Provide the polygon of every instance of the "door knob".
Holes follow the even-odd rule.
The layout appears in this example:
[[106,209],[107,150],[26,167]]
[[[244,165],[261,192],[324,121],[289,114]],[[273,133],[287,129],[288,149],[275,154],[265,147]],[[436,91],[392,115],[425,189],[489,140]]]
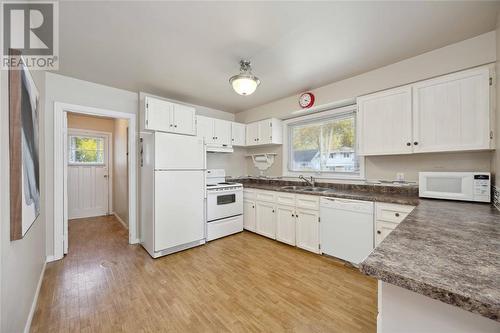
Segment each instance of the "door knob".
[[104,178],[107,178],[108,176],[109,175],[104,175]]
[[377,234],[381,234],[381,231],[379,230],[377,230]]

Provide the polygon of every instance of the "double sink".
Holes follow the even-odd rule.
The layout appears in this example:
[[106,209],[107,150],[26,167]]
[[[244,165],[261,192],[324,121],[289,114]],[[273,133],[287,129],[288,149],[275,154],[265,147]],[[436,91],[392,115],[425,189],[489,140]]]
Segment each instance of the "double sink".
[[300,186],[284,186],[279,189],[283,190],[300,191],[307,192],[320,193],[329,191],[333,191],[333,189],[324,187],[301,186]]

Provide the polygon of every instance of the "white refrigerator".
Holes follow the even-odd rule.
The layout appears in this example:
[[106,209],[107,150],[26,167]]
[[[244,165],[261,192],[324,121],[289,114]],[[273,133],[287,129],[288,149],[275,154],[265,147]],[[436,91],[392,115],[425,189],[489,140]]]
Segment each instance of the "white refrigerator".
[[205,224],[204,209],[205,187],[205,153],[203,139],[198,137],[156,132],[154,133],[141,133],[140,145],[141,183],[140,211],[141,219],[141,243],[150,255],[154,258],[197,246],[205,243]]

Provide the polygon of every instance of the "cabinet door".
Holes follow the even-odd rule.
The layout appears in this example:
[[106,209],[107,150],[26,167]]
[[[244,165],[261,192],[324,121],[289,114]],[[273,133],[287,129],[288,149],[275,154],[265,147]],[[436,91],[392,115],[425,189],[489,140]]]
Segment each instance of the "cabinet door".
[[195,114],[195,108],[187,106],[178,104],[173,104],[173,119],[174,131],[179,134],[196,135]]
[[268,144],[272,143],[272,123],[271,119],[266,119],[268,120],[263,120],[258,123],[259,125],[259,133],[258,140],[257,140],[259,144]]
[[214,143],[215,139],[214,138],[214,126],[213,119],[211,118],[206,117],[202,116],[197,116],[197,137],[201,137],[205,140],[205,144],[209,144]]
[[297,220],[296,225],[296,243],[297,247],[316,253],[319,253],[319,212],[312,210],[296,209],[296,216]]
[[214,119],[214,131],[215,143],[218,144],[231,146],[231,122],[226,120]]
[[231,123],[232,127],[232,131],[231,129],[232,137],[232,145],[235,146],[245,146],[246,144],[246,128],[245,124],[237,123],[233,122]]
[[276,240],[295,246],[295,241],[296,227],[295,208],[290,206],[286,206],[278,205],[276,208]]
[[174,132],[173,123],[172,119],[173,107],[172,103],[163,100],[147,97],[146,98],[145,121],[145,128],[151,130],[170,132]]
[[412,153],[412,105],[411,86],[406,86],[377,93],[357,98],[358,110],[357,118],[359,150],[359,155],[378,155],[401,154]]
[[256,232],[267,237],[274,239],[276,238],[276,220],[275,207],[274,203],[262,202],[256,202]]
[[397,223],[393,223],[381,221],[376,221],[376,231],[375,238],[376,236],[375,242],[377,247],[389,234],[391,232],[397,227]]
[[255,201],[245,200],[243,202],[243,206],[244,212],[243,210],[244,229],[255,232],[256,228],[256,216]]
[[490,119],[489,68],[479,68],[449,75],[417,83],[413,85],[413,122],[414,152],[454,151],[465,150],[490,149]]
[[259,144],[258,143],[259,133],[259,122],[255,122],[255,123],[248,124],[246,130],[246,145],[250,146]]

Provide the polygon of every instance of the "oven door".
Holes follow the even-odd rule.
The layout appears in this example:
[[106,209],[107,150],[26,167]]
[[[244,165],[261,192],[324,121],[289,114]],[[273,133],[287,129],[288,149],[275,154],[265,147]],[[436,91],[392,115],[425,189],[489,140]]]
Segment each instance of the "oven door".
[[230,189],[221,191],[213,190],[207,190],[207,220],[208,222],[228,217],[239,215],[243,213],[243,199],[242,201],[243,192],[241,188],[236,189]]

